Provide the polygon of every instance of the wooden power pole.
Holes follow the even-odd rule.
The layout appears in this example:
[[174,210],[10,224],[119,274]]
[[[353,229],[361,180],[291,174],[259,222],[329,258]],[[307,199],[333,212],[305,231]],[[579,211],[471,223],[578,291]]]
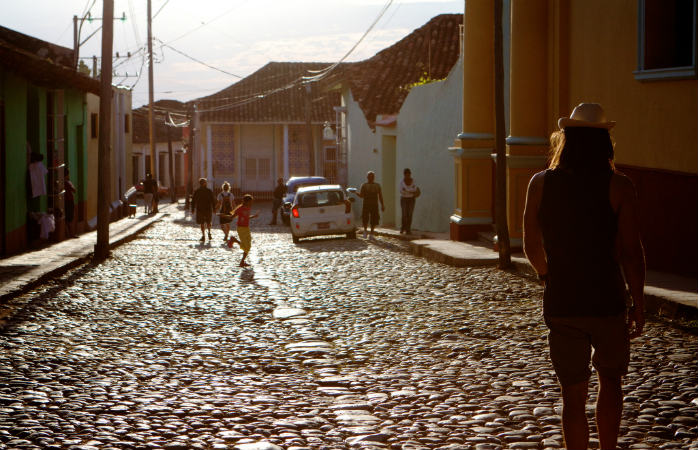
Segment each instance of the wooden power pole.
[[172,145],[171,128],[174,126],[170,116],[169,111],[166,116],[167,137],[168,147],[168,158],[169,164],[168,164],[170,180],[170,195],[172,203],[176,203],[177,199],[175,179],[174,166],[175,164]]
[[503,8],[502,0],[494,0],[494,65],[495,87],[494,91],[495,101],[495,138],[496,160],[495,219],[496,223],[497,241],[499,252],[499,268],[507,268],[511,266],[511,252],[506,209],[507,198],[506,187],[506,160],[504,104],[504,78],[502,22]]
[[305,103],[306,139],[308,148],[309,156],[309,166],[310,176],[315,176],[315,160],[312,128],[311,121],[312,117],[311,116],[312,112],[311,107],[311,84],[307,83],[305,86],[306,90]]
[[98,142],[98,184],[97,239],[94,253],[95,259],[104,259],[109,256],[110,187],[111,170],[110,166],[111,154],[111,131],[112,71],[113,33],[113,0],[103,0],[102,58],[101,63],[100,86],[99,131]]
[[147,29],[148,51],[148,59],[149,63],[148,70],[149,92],[149,106],[148,110],[149,128],[150,158],[150,166],[148,169],[154,178],[156,173],[155,168],[156,158],[154,134],[153,103],[153,62],[152,39],[152,0],[147,0]]

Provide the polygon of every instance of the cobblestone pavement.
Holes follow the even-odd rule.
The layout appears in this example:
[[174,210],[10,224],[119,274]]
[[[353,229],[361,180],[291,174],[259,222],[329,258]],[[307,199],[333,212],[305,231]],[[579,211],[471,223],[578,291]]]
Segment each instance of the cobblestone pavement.
[[[458,269],[411,256],[404,242],[383,237],[375,241],[325,238],[293,244],[286,228],[265,226],[264,215],[253,224],[252,268],[238,269],[239,250],[224,247],[220,230],[215,230],[213,243],[199,244],[199,232],[181,212],[153,226],[135,240],[116,249],[106,263],[79,267],[58,280],[27,294],[30,304],[0,333],[0,449],[238,449],[242,450],[371,448],[376,449],[534,449],[561,447],[559,390],[547,358],[546,331],[539,316],[541,288],[530,281],[492,268]],[[634,341],[630,375],[626,376],[621,448],[698,448],[698,378],[696,366],[697,337],[652,321],[645,336]],[[588,413],[593,416],[594,392],[590,394]]]

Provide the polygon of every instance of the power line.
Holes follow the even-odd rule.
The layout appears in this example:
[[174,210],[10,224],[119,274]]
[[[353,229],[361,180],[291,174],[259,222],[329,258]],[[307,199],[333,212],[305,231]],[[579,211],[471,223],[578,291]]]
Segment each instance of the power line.
[[155,19],[158,15],[169,2],[171,0],[166,0],[164,3],[153,16],[153,19]]
[[162,40],[156,39],[161,43],[161,47],[166,47],[185,57],[190,59],[209,68],[237,78],[241,79],[244,77],[224,70],[213,66],[184,53],[161,41]]
[[313,82],[318,81],[325,77],[348,57],[358,46],[371,31],[389,8],[394,0],[388,0],[387,4],[383,8],[370,26],[362,36],[340,60],[324,69],[316,71],[307,71],[311,73],[317,73],[315,75],[303,78],[305,82]]
[[207,22],[203,22],[197,27],[188,31],[176,38],[168,41],[167,44],[170,44],[198,30],[203,27],[212,23],[220,19],[229,14],[238,8],[242,5],[242,3],[237,5],[216,17],[212,19]]

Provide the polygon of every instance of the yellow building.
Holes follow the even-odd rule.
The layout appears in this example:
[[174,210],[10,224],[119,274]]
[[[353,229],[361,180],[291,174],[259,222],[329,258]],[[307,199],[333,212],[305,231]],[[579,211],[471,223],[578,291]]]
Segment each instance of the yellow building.
[[[508,224],[513,246],[521,245],[523,209],[527,184],[532,175],[546,167],[549,135],[556,129],[558,117],[568,116],[574,106],[582,102],[598,102],[604,106],[608,118],[618,122],[611,134],[616,142],[616,164],[636,185],[642,209],[641,226],[649,268],[695,275],[697,266],[698,96],[695,0],[585,0],[516,0],[504,3],[508,38],[505,44],[509,57],[505,64],[507,75],[507,168]],[[493,227],[493,172],[494,126],[492,0],[466,2],[464,37],[464,69],[463,130],[452,149],[456,174],[456,208],[451,219],[451,239],[462,240],[472,238],[477,232]]]

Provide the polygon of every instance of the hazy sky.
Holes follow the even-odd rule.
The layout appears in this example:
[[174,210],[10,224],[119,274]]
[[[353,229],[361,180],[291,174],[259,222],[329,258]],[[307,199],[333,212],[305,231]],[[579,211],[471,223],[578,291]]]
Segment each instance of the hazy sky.
[[[155,60],[154,71],[155,99],[173,98],[184,101],[211,94],[236,82],[239,78],[204,66],[180,54],[176,50],[224,71],[244,77],[271,61],[335,62],[344,56],[371,25],[391,0],[152,0],[154,50]],[[102,0],[0,0],[0,25],[50,42],[73,48],[73,16],[84,17],[89,9],[93,18],[102,18]],[[133,108],[148,102],[147,61],[145,57],[147,15],[146,0],[114,0],[116,18],[126,14],[126,20],[114,22],[114,51],[121,57],[114,60],[115,82],[128,86],[134,85]],[[355,61],[365,59],[402,38],[438,14],[463,12],[464,0],[393,0],[391,5],[373,29],[346,61]],[[101,32],[98,32],[80,47],[80,56],[91,58],[84,61],[92,68],[92,55],[101,56]],[[84,21],[81,32],[81,42],[101,26],[101,20]],[[131,52],[131,58],[125,58],[126,53]],[[175,50],[161,45],[165,43]]]

